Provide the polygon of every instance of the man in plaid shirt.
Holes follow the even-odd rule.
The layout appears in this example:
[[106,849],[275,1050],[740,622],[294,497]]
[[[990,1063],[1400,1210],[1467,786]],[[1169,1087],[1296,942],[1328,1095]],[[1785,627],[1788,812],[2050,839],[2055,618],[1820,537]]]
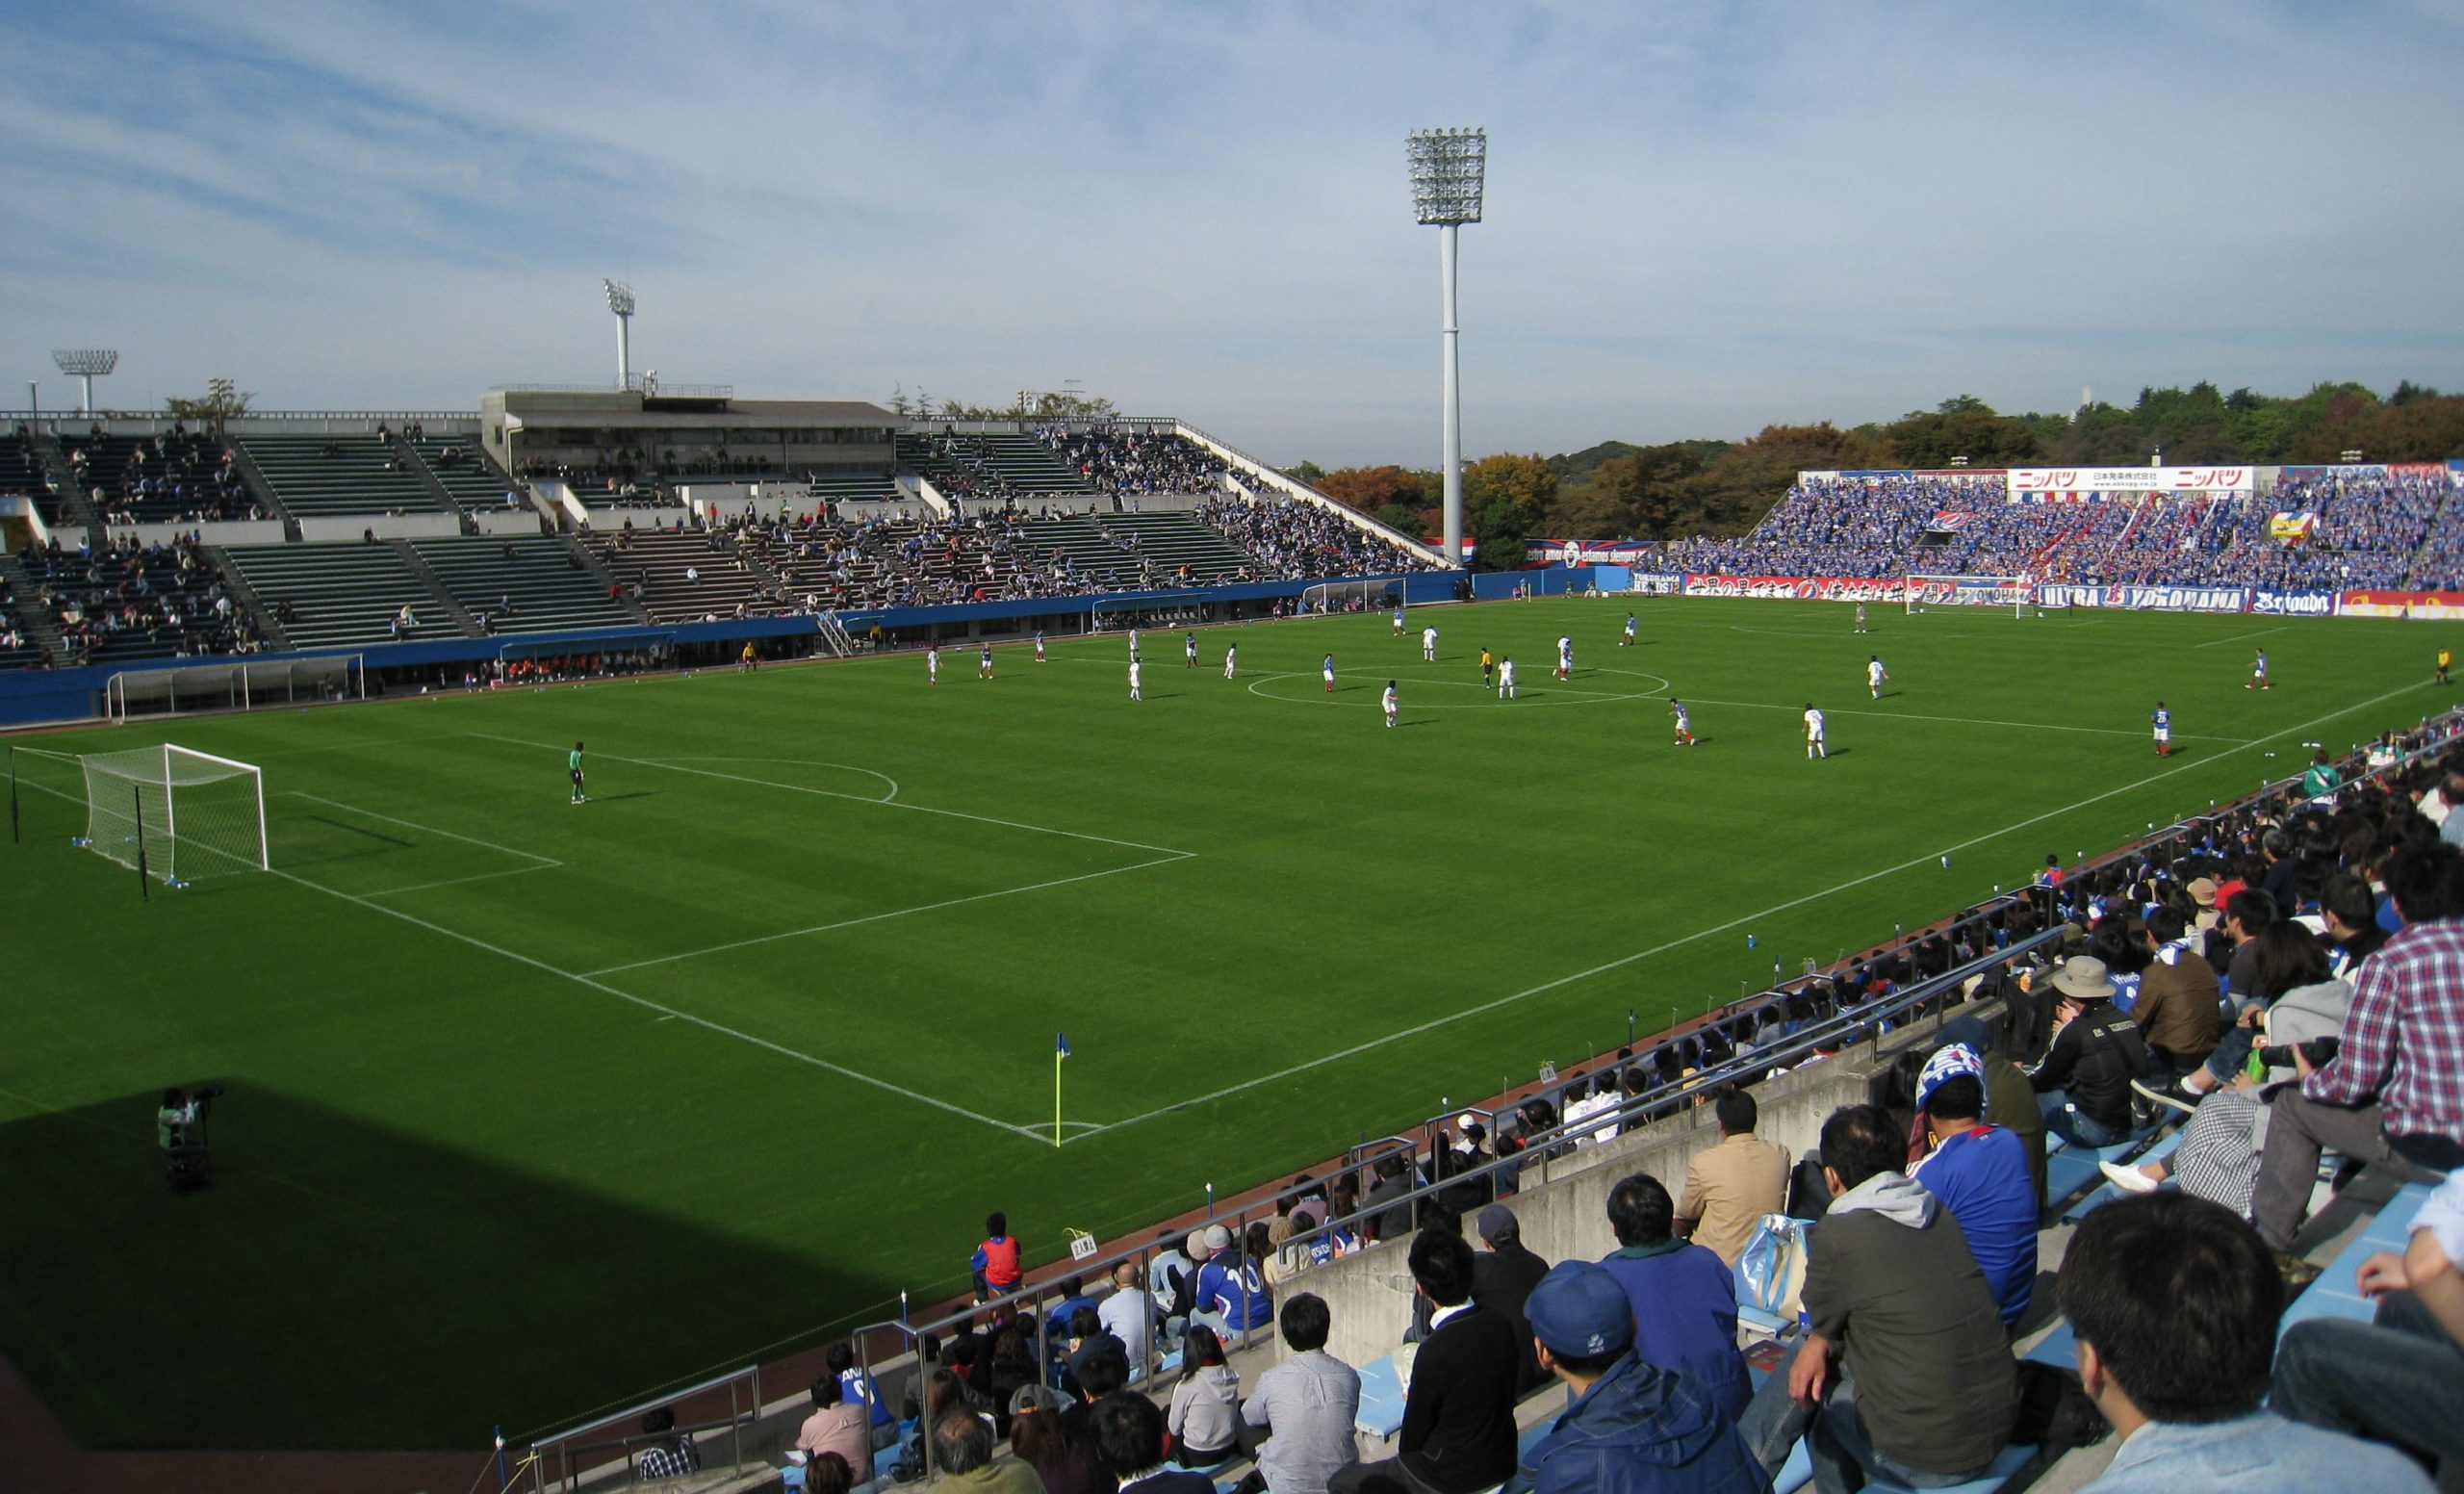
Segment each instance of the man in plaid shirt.
[[2437,843],[2405,848],[2389,859],[2385,875],[2406,925],[2360,966],[2337,1054],[2322,1066],[2296,1048],[2300,1085],[2275,1095],[2252,1206],[2253,1222],[2271,1249],[2288,1250],[2303,1218],[2323,1146],[2411,1181],[2434,1181],[2464,1161],[2464,849]]
[[697,1447],[689,1437],[666,1434],[674,1432],[675,1417],[672,1408],[661,1407],[645,1414],[642,1432],[661,1439],[642,1449],[635,1463],[635,1478],[639,1481],[672,1478],[696,1471],[702,1466]]

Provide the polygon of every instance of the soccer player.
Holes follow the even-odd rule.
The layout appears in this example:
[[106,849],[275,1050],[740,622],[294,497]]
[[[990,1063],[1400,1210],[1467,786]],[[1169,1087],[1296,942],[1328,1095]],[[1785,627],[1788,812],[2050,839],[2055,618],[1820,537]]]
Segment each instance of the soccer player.
[[928,683],[937,684],[939,661],[939,650],[937,642],[928,645]]
[[2251,680],[2246,684],[2246,688],[2272,688],[2273,683],[2269,676],[2269,659],[2264,648],[2255,652]]
[[1386,686],[1381,700],[1385,725],[1389,730],[1397,726],[1399,707],[1396,681],[1390,680]]
[[2445,646],[2441,646],[2436,653],[2436,668],[2435,683],[2443,684],[2450,683],[2449,672],[2451,660],[2451,651]]
[[1498,695],[1503,699],[1516,699],[1515,666],[1510,655],[1501,658],[1499,669]]
[[1557,641],[1558,663],[1554,672],[1557,678],[1570,680],[1573,666],[1573,648],[1570,636],[1561,636]]
[[1130,658],[1134,661],[1140,659],[1139,631],[1134,627],[1129,630],[1128,638]]
[[2169,735],[2170,722],[2169,711],[2163,701],[2159,700],[2152,714],[2153,731],[2156,755],[2161,758],[2169,756]]
[[1433,626],[1424,627],[1422,634],[1423,655],[1424,661],[1435,662],[1438,630]]
[[1324,657],[1322,666],[1324,692],[1332,693],[1335,689],[1335,667],[1332,656],[1329,652]]
[[1690,730],[1690,719],[1688,710],[1678,698],[1671,696],[1668,708],[1674,719],[1675,744],[1681,747],[1694,745],[1696,740]]
[[1619,647],[1632,646],[1636,639],[1637,625],[1635,614],[1630,611],[1626,616]]
[[1875,701],[1880,699],[1880,685],[1888,676],[1886,668],[1877,656],[1870,656],[1867,670],[1870,695]]
[[578,739],[569,756],[569,775],[571,787],[569,803],[577,805],[587,801],[583,761],[583,743]]
[[994,675],[994,666],[993,654],[989,643],[986,642],[980,648],[980,679],[990,680]]
[[1807,703],[1804,717],[1809,761],[1818,758],[1826,760],[1828,755],[1825,734],[1826,723],[1824,713],[1810,703]]
[[1142,662],[1134,657],[1130,660],[1128,668],[1129,697],[1132,702],[1142,701],[1141,686],[1142,683]]
[[1228,680],[1234,679],[1236,674],[1237,645],[1227,646],[1223,666],[1223,677]]
[[1493,684],[1494,681],[1495,660],[1493,655],[1487,648],[1483,647],[1479,654],[1479,665],[1481,673],[1481,682],[1484,688]]
[[1185,652],[1185,668],[1194,668],[1197,661],[1197,645],[1194,631],[1186,631],[1184,640]]
[[1392,614],[1392,636],[1399,637],[1405,634],[1405,610],[1403,605],[1399,603]]
[[1045,641],[1045,635],[1042,630],[1039,629],[1036,633],[1034,642],[1036,662],[1041,663],[1046,661]]
[[754,643],[747,641],[739,658],[739,672],[751,672],[757,667],[757,658]]
[[1865,603],[1860,602],[1855,605],[1854,633],[1862,634],[1869,632],[1867,621]]

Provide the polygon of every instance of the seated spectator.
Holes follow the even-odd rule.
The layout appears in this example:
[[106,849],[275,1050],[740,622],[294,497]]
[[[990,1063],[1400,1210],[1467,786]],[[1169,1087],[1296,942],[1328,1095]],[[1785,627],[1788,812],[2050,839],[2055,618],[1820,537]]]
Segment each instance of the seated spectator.
[[1181,1377],[1172,1393],[1168,1422],[1175,1460],[1186,1468],[1213,1467],[1238,1453],[1241,1399],[1239,1375],[1228,1367],[1221,1340],[1212,1329],[1201,1324],[1193,1326],[1185,1336]]
[[1214,1494],[1213,1481],[1202,1473],[1168,1466],[1165,1453],[1165,1417],[1153,1403],[1138,1392],[1120,1391],[1105,1397],[1091,1408],[1088,1419],[1091,1443],[1098,1460],[1123,1492],[1134,1488],[1144,1494]]
[[2304,1494],[2332,1489],[2369,1490],[2373,1494],[2428,1494],[2430,1481],[2400,1454],[2262,1410],[2284,1298],[2284,1282],[2266,1247],[2245,1224],[2220,1205],[2176,1193],[2114,1201],[2089,1215],[2069,1243],[2057,1291],[2073,1327],[2081,1384],[2122,1441],[2106,1470],[2082,1494],[2178,1494],[2214,1488],[2239,1494]]
[[804,1494],[848,1494],[857,1481],[853,1470],[842,1455],[834,1452],[825,1452],[804,1459]]
[[1134,1261],[1122,1261],[1113,1273],[1115,1291],[1102,1301],[1098,1311],[1103,1329],[1123,1346],[1127,1355],[1138,1365],[1142,1366],[1156,1343],[1154,1299],[1142,1284],[1142,1274]]
[[1011,1447],[1014,1455],[1034,1468],[1046,1494],[1112,1494],[1114,1481],[1098,1460],[1086,1435],[1083,1416],[1074,1424],[1064,1414],[1067,1404],[1060,1395],[1040,1384],[1021,1385],[1008,1404]]
[[801,1426],[794,1447],[812,1456],[833,1452],[844,1459],[849,1469],[863,1468],[869,1482],[873,1449],[869,1413],[864,1405],[844,1401],[837,1376],[827,1374],[815,1379],[810,1390],[813,1411]]
[[975,1250],[970,1263],[978,1301],[982,1301],[1016,1291],[1023,1275],[1018,1242],[1008,1234],[1006,1214],[996,1211],[988,1215],[986,1223],[987,1238]]
[[1674,1238],[1674,1205],[1663,1185],[1648,1174],[1636,1173],[1620,1180],[1607,1198],[1607,1215],[1620,1248],[1600,1262],[1628,1294],[1635,1320],[1632,1352],[1656,1368],[1677,1373],[1693,1381],[1724,1416],[1741,1415],[1752,1394],[1751,1380],[1738,1347],[1734,1278],[1731,1268],[1707,1248]]
[[2017,1375],[1989,1290],[1957,1223],[1933,1196],[1898,1171],[1907,1144],[1886,1111],[1871,1105],[1844,1107],[1826,1120],[1819,1151],[1833,1199],[1812,1240],[1801,1299],[1811,1327],[1784,1372],[1772,1375],[1739,1427],[1766,1472],[1777,1473],[1801,1434],[1806,1438],[1818,1491],[1842,1494],[1877,1478],[1931,1487],[1979,1476],[2005,1446],[2016,1405]]
[[1044,1487],[1033,1465],[1022,1459],[994,1460],[995,1432],[988,1419],[971,1410],[956,1409],[944,1412],[932,1422],[932,1452],[934,1471],[945,1484],[965,1494],[1045,1494]]
[[1213,1328],[1221,1338],[1268,1327],[1273,1309],[1260,1262],[1248,1256],[1242,1243],[1234,1241],[1228,1229],[1221,1225],[1209,1226],[1204,1240],[1209,1258],[1196,1274],[1191,1321],[1194,1327],[1201,1323]]
[[1512,1475],[1516,1463],[1515,1385],[1517,1356],[1512,1327],[1503,1315],[1471,1301],[1475,1263],[1471,1247],[1457,1233],[1426,1228],[1413,1238],[1408,1256],[1416,1295],[1432,1305],[1431,1330],[1416,1352],[1395,1457],[1349,1465],[1327,1481],[1330,1494],[1368,1494],[1383,1485],[1399,1484],[1409,1494],[1479,1494]]
[[1049,1309],[1046,1319],[1047,1337],[1059,1344],[1071,1334],[1077,1313],[1081,1311],[1096,1312],[1096,1302],[1087,1293],[1083,1276],[1073,1274],[1063,1278],[1058,1285],[1059,1301]]
[[2139,995],[2130,1012],[2153,1056],[2178,1074],[2195,1069],[2217,1045],[2220,1031],[2219,984],[2213,967],[2182,944],[2188,921],[2178,911],[2161,906],[2152,913],[2137,936],[2150,959],[2141,975]]
[[1242,1405],[1242,1418],[1257,1465],[1236,1489],[1236,1494],[1326,1494],[1329,1479],[1358,1460],[1354,1430],[1360,1393],[1359,1376],[1353,1368],[1324,1351],[1332,1321],[1324,1301],[1305,1291],[1288,1296],[1280,1309],[1279,1326],[1288,1355],[1259,1377],[1254,1393]]
[[2029,1074],[2048,1129],[2074,1143],[2093,1146],[2114,1146],[2132,1135],[2132,1082],[2149,1069],[2145,1043],[2130,1016],[2112,1007],[2115,987],[2102,961],[2084,955],[2071,958],[2054,971],[2050,979],[2057,998],[2055,1036],[2045,1057]]
[[1502,1494],[1765,1494],[1772,1486],[1733,1425],[1688,1377],[1663,1371],[1631,1352],[1633,1322],[1624,1288],[1599,1265],[1568,1260],[1550,1271],[1530,1296],[1528,1307],[1537,1358],[1567,1386],[1571,1404],[1553,1420]]
[[[1981,1056],[1985,1066],[1987,1108],[1996,1126],[2017,1135],[2028,1157],[2033,1198],[2040,1209],[2046,1195],[2046,1126],[2026,1073],[2012,1057],[2015,1013],[2007,998],[2003,1013],[1991,1019],[1966,1014],[1945,1022],[1938,1035],[1941,1043],[1963,1043]],[[2015,982],[2006,989],[2018,995]]]
[[839,1379],[843,1401],[867,1407],[872,1429],[872,1446],[876,1451],[892,1445],[897,1435],[896,1418],[879,1393],[877,1385],[869,1372],[858,1366],[852,1344],[841,1342],[831,1346],[826,1354],[827,1368]]
[[2038,1261],[2038,1208],[2023,1145],[2015,1134],[1989,1123],[1982,1060],[1967,1045],[1953,1043],[1938,1048],[1928,1060],[1916,1085],[1916,1104],[1933,1148],[1912,1168],[1911,1176],[1949,1209],[1996,1301],[2005,1327],[2015,1327],[2031,1303]]
[[1478,1211],[1476,1227],[1482,1246],[1476,1255],[1473,1296],[1476,1303],[1502,1312],[1514,1327],[1523,1350],[1519,1363],[1518,1387],[1523,1394],[1537,1388],[1549,1378],[1527,1347],[1530,1335],[1524,1312],[1525,1301],[1532,1287],[1548,1273],[1549,1263],[1521,1243],[1519,1221],[1510,1209],[1493,1202]]
[[675,1433],[676,1417],[672,1408],[662,1406],[648,1412],[642,1422],[643,1435],[654,1439],[639,1450],[634,1465],[635,1479],[644,1481],[678,1477],[700,1470],[701,1462],[698,1447],[689,1436]]
[[1714,1252],[1728,1267],[1734,1267],[1763,1215],[1783,1211],[1789,1162],[1787,1150],[1754,1135],[1759,1115],[1755,1097],[1742,1086],[1724,1091],[1713,1104],[1721,1136],[1719,1144],[1695,1155],[1688,1167],[1683,1195],[1676,1212],[1677,1232]]
[[2426,1462],[2438,1463],[2449,1485],[2464,1464],[2464,1170],[2451,1173],[2412,1219],[2408,1245],[2402,1255],[2373,1253],[2358,1269],[2356,1286],[2378,1303],[2372,1325],[2323,1318],[2299,1323],[2285,1333],[2276,1354],[2272,1409],[2295,1420],[2395,1445]]

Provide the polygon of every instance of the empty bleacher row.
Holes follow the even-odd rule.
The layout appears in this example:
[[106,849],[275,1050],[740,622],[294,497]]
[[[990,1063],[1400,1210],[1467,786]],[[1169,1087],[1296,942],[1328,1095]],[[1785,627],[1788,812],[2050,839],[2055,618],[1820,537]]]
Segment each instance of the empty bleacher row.
[[448,512],[446,503],[430,489],[393,437],[357,433],[343,436],[250,434],[239,441],[274,497],[294,518],[349,518],[386,514],[413,514]]
[[526,506],[510,481],[473,441],[422,435],[405,437],[404,442],[455,503],[469,510]]
[[624,598],[639,605],[653,623],[683,623],[768,614],[788,609],[783,596],[766,576],[748,565],[733,541],[723,530],[626,528],[610,533],[592,533],[582,541],[612,578]]
[[303,648],[462,636],[464,630],[401,551],[389,544],[226,546],[222,555],[264,605],[273,609],[275,621],[293,647]]
[[633,609],[615,596],[572,542],[559,536],[418,538],[407,543],[457,604],[491,631],[500,633],[623,626],[639,620]]

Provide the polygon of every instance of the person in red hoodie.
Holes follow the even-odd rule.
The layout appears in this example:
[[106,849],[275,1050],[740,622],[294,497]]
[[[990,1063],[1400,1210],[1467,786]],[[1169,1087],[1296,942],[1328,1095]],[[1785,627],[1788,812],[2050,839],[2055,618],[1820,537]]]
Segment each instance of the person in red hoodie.
[[1019,1244],[1007,1233],[1006,1214],[996,1211],[988,1216],[986,1226],[988,1238],[976,1249],[970,1261],[978,1301],[988,1301],[1016,1290],[1023,1278]]

